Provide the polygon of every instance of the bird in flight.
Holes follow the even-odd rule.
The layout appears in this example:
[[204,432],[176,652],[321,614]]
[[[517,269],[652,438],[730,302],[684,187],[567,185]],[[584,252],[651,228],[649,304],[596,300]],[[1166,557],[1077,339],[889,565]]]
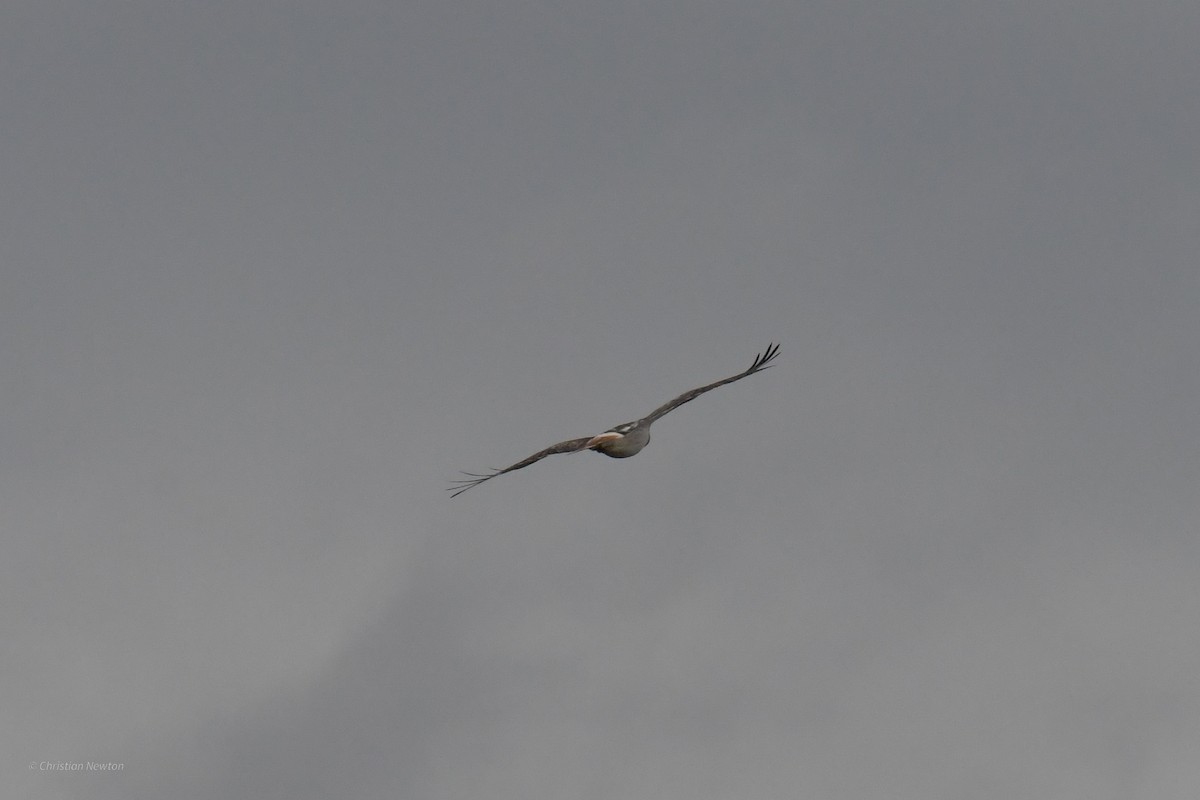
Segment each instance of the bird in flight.
[[640,419],[616,426],[600,434],[559,442],[503,469],[493,470],[485,474],[462,472],[467,478],[451,481],[454,485],[448,488],[453,498],[476,486],[500,475],[521,469],[554,454],[592,450],[613,458],[626,458],[638,454],[650,441],[650,427],[657,420],[676,408],[715,388],[740,380],[770,367],[770,362],[778,355],[779,345],[772,343],[767,349],[756,357],[751,367],[730,377],[691,390],[682,394]]

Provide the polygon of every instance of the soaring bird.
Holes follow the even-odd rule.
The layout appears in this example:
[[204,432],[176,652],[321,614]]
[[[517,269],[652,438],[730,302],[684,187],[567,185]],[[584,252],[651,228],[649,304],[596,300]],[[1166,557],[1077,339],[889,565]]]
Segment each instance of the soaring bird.
[[616,426],[600,434],[563,441],[546,448],[510,466],[484,474],[463,472],[466,478],[452,481],[453,485],[448,490],[455,497],[473,487],[506,473],[521,469],[554,454],[592,450],[613,458],[626,458],[638,454],[650,441],[650,427],[657,420],[678,407],[715,388],[740,380],[770,367],[770,362],[778,355],[779,345],[772,343],[767,349],[756,357],[751,367],[730,377],[687,391],[640,419]]

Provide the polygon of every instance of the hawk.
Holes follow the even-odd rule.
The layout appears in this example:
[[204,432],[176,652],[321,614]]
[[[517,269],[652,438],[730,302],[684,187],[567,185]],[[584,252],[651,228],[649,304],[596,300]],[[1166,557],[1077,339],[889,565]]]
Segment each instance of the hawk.
[[676,408],[715,388],[740,380],[770,367],[770,362],[778,355],[779,345],[772,343],[767,349],[756,357],[751,367],[730,377],[687,391],[640,419],[613,427],[602,433],[559,442],[503,469],[493,470],[485,474],[462,472],[465,478],[452,481],[454,485],[448,488],[453,497],[500,475],[527,467],[551,455],[591,450],[613,458],[626,458],[638,454],[650,441],[650,428],[653,423]]

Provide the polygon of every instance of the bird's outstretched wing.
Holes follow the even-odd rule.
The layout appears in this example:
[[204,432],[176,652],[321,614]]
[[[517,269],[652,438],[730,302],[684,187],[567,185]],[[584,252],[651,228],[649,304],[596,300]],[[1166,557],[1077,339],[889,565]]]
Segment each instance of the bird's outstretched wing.
[[526,467],[550,455],[561,453],[577,452],[584,449],[588,443],[593,437],[588,436],[557,443],[503,469],[494,470],[487,474],[463,473],[468,478],[451,481],[455,485],[448,488],[452,498],[471,488],[500,475]]
[[742,372],[722,380],[688,391],[656,409],[641,421],[650,424],[676,408],[715,388],[734,382],[768,368],[772,360],[778,355],[780,345],[772,343],[764,352],[758,355],[750,368]]

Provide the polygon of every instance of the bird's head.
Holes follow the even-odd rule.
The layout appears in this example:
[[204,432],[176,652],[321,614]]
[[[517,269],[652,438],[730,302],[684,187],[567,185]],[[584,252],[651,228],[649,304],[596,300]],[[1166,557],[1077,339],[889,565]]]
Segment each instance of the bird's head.
[[614,442],[624,438],[624,434],[614,431],[609,431],[593,437],[589,440],[585,446],[586,449],[597,449],[608,443]]

